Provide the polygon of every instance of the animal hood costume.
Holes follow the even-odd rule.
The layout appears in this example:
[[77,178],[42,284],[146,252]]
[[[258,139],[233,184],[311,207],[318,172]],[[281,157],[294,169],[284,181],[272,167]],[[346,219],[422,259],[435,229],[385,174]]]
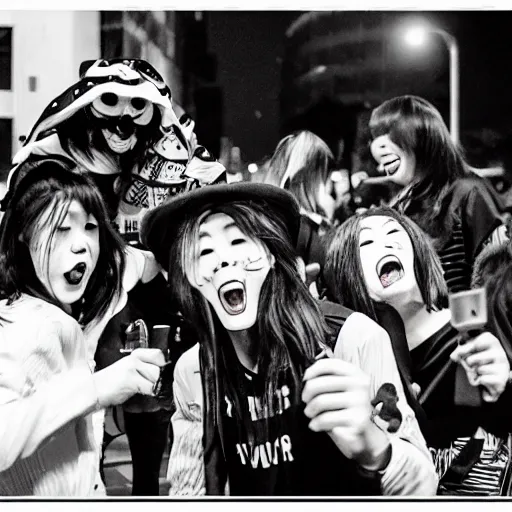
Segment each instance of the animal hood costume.
[[[170,90],[159,73],[147,61],[136,59],[98,60],[84,62],[80,67],[80,80],[50,102],[33,127],[23,146],[13,159],[15,166],[32,156],[62,155],[70,158],[90,172],[110,206],[114,216],[120,211],[119,226],[121,233],[136,232],[145,211],[158,205],[169,196],[201,186],[225,180],[225,169],[201,146],[193,150],[187,138],[187,127],[182,126],[172,107]],[[16,172],[14,167],[9,178]]]

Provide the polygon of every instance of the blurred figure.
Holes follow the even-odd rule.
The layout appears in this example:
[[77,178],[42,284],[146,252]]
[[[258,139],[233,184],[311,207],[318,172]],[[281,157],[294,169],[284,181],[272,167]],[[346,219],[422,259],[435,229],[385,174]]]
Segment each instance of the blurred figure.
[[321,272],[324,260],[324,249],[320,239],[331,225],[335,209],[335,203],[332,193],[332,183],[330,176],[334,166],[334,158],[332,152],[324,141],[310,131],[303,130],[296,132],[285,137],[280,141],[270,161],[264,182],[290,191],[296,198],[301,208],[301,227],[296,249],[306,266],[305,270],[308,284],[312,283]]
[[402,187],[389,205],[410,217],[433,239],[435,248],[440,256],[449,290],[453,292],[469,288],[472,268],[475,258],[487,242],[504,236],[503,208],[499,199],[490,185],[470,170],[463,157],[461,150],[452,140],[439,111],[424,99],[413,96],[400,96],[384,102],[371,113],[370,126],[372,138],[371,151],[380,172],[387,175],[390,181]]

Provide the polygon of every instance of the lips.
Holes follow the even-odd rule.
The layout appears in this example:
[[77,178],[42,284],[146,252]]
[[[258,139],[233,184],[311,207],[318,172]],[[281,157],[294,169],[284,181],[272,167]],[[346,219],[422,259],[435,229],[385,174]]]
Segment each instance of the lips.
[[111,150],[117,153],[121,154],[133,149],[137,141],[135,134],[131,134],[126,138],[122,137],[119,135],[108,130],[103,130],[104,136]]
[[70,271],[64,273],[64,277],[69,284],[75,286],[80,284],[85,274],[87,267],[85,263],[81,262],[73,267]]
[[397,155],[390,155],[384,158],[381,162],[379,166],[379,171],[384,172],[389,176],[391,176],[397,172],[400,166],[401,160]]
[[246,291],[244,283],[235,279],[224,284],[219,288],[218,293],[221,304],[226,312],[231,315],[237,315],[243,313],[246,307]]
[[381,283],[385,289],[401,279],[404,275],[404,271],[403,266],[401,262],[395,255],[389,255],[382,258],[377,264],[376,268],[377,274]]

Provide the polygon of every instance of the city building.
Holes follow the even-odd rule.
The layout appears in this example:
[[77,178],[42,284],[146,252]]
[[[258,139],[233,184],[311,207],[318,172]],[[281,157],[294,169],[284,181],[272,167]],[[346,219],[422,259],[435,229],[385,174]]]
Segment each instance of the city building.
[[12,157],[21,144],[20,139],[27,135],[30,129],[50,100],[78,79],[79,64],[84,60],[98,58],[100,54],[100,33],[99,12],[53,11],[8,11],[0,10],[0,178],[4,178]]

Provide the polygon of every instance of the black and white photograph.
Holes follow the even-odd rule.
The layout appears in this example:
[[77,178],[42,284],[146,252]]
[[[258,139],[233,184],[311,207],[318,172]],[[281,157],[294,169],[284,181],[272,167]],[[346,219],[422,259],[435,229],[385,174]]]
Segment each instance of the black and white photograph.
[[183,500],[190,504],[295,506],[291,501],[398,505],[482,507],[510,500],[512,483],[512,11],[508,6],[378,5],[193,5],[26,5],[0,6],[0,502],[25,501],[150,502]]

